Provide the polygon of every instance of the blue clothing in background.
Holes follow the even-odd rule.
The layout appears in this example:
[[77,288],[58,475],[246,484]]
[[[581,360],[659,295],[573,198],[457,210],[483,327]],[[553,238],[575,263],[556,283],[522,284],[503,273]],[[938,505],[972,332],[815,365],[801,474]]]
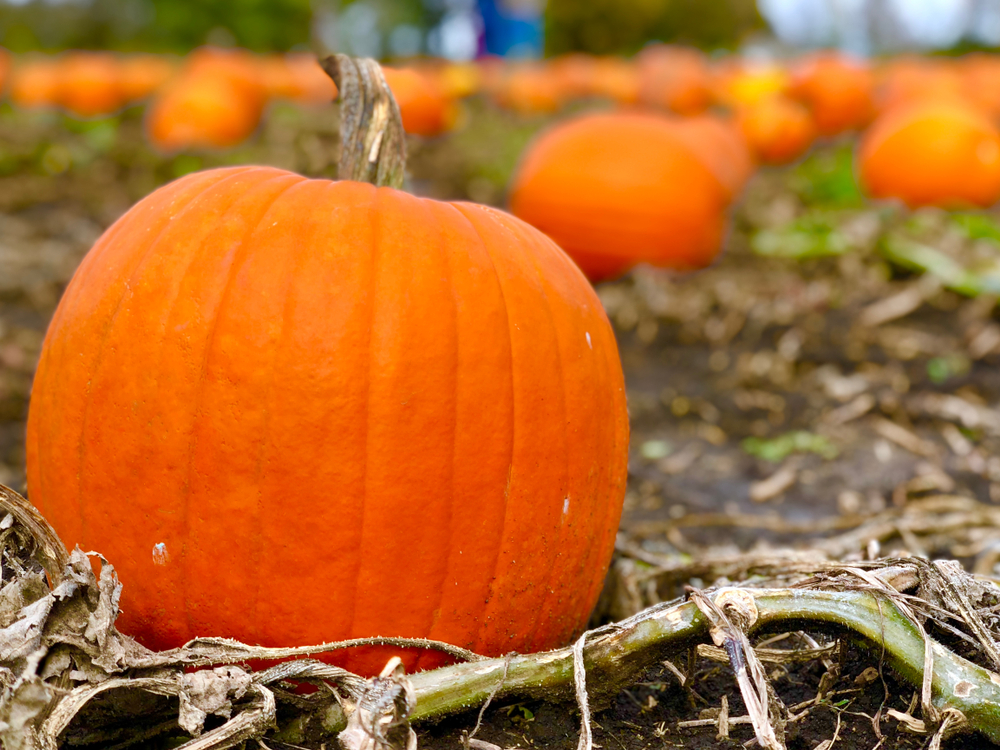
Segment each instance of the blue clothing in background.
[[482,53],[510,57],[541,57],[543,50],[543,2],[539,0],[477,0],[483,23]]

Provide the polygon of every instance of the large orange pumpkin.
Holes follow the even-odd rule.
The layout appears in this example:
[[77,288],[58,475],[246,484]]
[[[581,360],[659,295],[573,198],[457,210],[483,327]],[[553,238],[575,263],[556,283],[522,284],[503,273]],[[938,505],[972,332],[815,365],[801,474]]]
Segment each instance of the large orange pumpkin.
[[897,106],[880,117],[867,131],[859,145],[858,158],[861,181],[870,194],[876,197],[899,199],[911,206],[930,205],[955,206],[967,205],[988,206],[1000,199],[1000,133],[988,117],[976,108],[959,100],[931,98]]
[[[376,635],[430,637],[494,655],[563,645],[584,629],[612,552],[625,485],[628,428],[622,375],[612,331],[595,292],[565,254],[544,235],[502,211],[470,204],[437,202],[358,182],[313,180],[270,167],[233,167],[189,175],[151,194],[116,222],[92,248],[66,290],[46,337],[32,395],[28,428],[29,495],[69,545],[99,550],[114,562],[123,583],[121,627],[151,647],[174,647],[195,636],[222,635],[276,647]],[[367,653],[345,659],[350,669],[377,673],[386,655]],[[410,656],[409,667],[440,663],[434,655]]]
[[708,265],[720,251],[725,223],[724,210],[730,198],[718,175],[683,142],[670,118],[638,112],[591,114],[558,125],[539,137],[524,155],[510,187],[510,211],[553,237],[593,281],[611,278],[642,262],[678,269],[692,269]]

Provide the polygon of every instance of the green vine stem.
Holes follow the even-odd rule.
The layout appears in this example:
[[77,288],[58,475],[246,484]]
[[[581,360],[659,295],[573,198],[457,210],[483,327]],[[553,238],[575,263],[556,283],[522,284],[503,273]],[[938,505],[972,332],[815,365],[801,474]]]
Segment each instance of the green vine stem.
[[[921,686],[926,644],[917,627],[887,597],[863,591],[825,591],[794,589],[737,589],[752,598],[759,614],[754,628],[781,622],[824,622],[842,626],[864,637],[904,679]],[[553,691],[561,691],[569,698],[573,689],[573,655],[571,647],[540,654],[512,657],[504,674],[505,658],[454,665],[410,676],[417,699],[410,721],[432,719],[479,705],[491,696],[553,697]],[[592,632],[583,652],[591,695],[612,696],[658,658],[707,637],[708,622],[692,601],[654,606],[625,621]],[[932,641],[933,671],[931,682],[933,703],[938,709],[955,708],[965,716],[968,727],[995,742],[1000,742],[1000,677]]]
[[365,182],[381,187],[403,188],[406,158],[405,134],[399,109],[378,63],[371,58],[354,58],[341,54],[327,56],[320,62],[337,86],[341,108],[340,134],[341,150],[338,171],[338,179]]

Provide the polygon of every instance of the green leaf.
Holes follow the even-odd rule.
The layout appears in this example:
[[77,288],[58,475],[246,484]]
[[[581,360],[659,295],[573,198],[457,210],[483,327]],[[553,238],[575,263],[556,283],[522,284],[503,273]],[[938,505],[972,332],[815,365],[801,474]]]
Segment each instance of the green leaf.
[[974,297],[984,293],[1000,294],[1000,254],[990,262],[980,262],[975,269],[968,268],[950,256],[931,246],[897,236],[889,235],[880,244],[880,252],[889,260],[905,268],[933,275],[947,288],[969,297]]
[[751,249],[761,256],[803,259],[841,255],[851,250],[851,244],[843,234],[838,231],[835,222],[828,216],[822,213],[809,213],[779,228],[760,230],[751,239]]
[[981,213],[967,212],[960,212],[952,215],[952,220],[962,231],[969,240],[990,240],[1000,245],[1000,227],[992,217]]
[[845,208],[863,207],[867,203],[855,176],[853,149],[849,143],[832,151],[818,151],[801,162],[792,172],[791,178],[793,187],[807,205]]
[[745,452],[753,456],[772,462],[779,462],[793,453],[815,453],[827,459],[836,458],[839,453],[838,449],[825,437],[806,431],[792,431],[771,439],[749,437],[743,440],[742,447]]

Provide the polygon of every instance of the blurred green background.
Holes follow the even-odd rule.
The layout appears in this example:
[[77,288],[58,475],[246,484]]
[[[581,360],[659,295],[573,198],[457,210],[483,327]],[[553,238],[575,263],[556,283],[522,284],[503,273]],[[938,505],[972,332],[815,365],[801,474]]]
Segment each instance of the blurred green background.
[[[0,44],[15,52],[77,48],[183,52],[206,43],[243,46],[258,51],[281,51],[310,48],[318,34],[316,20],[345,12],[357,2],[374,9],[382,26],[405,24],[427,31],[450,9],[447,0],[35,0],[0,0]],[[633,53],[651,40],[674,41],[697,45],[707,49],[732,48],[750,33],[765,28],[752,0],[547,0],[544,19],[547,55],[576,50],[597,53]]]

